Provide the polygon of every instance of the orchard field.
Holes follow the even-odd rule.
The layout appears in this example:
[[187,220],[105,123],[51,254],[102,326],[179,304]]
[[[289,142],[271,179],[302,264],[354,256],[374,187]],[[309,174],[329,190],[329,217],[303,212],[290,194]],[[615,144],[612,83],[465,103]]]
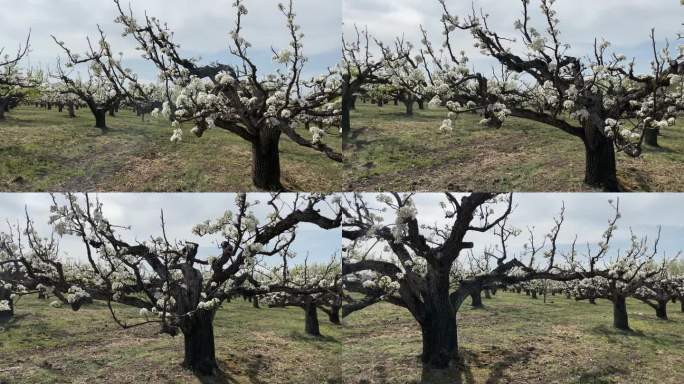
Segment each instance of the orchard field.
[[[352,113],[352,129],[345,156],[345,188],[360,191],[378,190],[387,191],[417,190],[422,191],[448,190],[453,191],[478,190],[513,191],[592,191],[583,181],[585,162],[584,148],[582,142],[553,127],[531,121],[511,117],[498,129],[479,125],[480,115],[463,114],[453,121],[453,132],[439,132],[438,128],[448,112],[442,108],[419,110],[416,105],[413,117],[405,116],[403,103],[396,106],[390,102],[382,107],[365,103],[357,103],[357,110]],[[675,126],[661,130],[658,147],[644,146],[643,155],[637,159],[617,152],[618,179],[624,191],[647,192],[680,191],[684,189],[684,180],[678,176],[684,163],[684,126],[680,120]]]
[[679,312],[679,303],[669,304],[669,321],[658,320],[650,307],[633,300],[628,301],[633,333],[611,329],[611,307],[609,302],[599,299],[595,305],[558,295],[536,300],[522,294],[500,291],[490,299],[485,299],[483,309],[465,309],[459,315],[462,369],[448,377],[423,377],[419,358],[421,343],[419,327],[406,312],[386,303],[348,316],[341,326],[334,326],[320,315],[321,337],[306,336],[303,331],[303,311],[297,308],[282,309],[256,308],[241,299],[226,304],[217,313],[215,325],[217,353],[222,375],[212,378],[199,378],[181,367],[182,355],[179,338],[159,334],[153,325],[124,331],[112,323],[105,304],[98,302],[74,313],[68,308],[52,308],[34,296],[26,296],[19,302],[16,318],[2,326],[2,346],[0,354],[0,383],[84,382],[103,381],[111,382],[208,383],[427,383],[637,383],[641,382],[676,383],[684,374],[684,313]]
[[[212,377],[197,377],[181,366],[183,336],[158,335],[159,327],[152,324],[124,331],[113,323],[106,304],[98,301],[74,313],[70,308],[51,308],[46,301],[27,295],[19,301],[14,319],[0,326],[0,383],[93,382],[123,383],[140,382],[167,383],[340,383],[340,355],[344,331],[320,315],[321,338],[304,334],[304,312],[298,308],[253,308],[251,303],[238,299],[224,305],[216,314],[215,323],[216,354],[222,374]],[[117,310],[127,314],[125,306],[116,306]],[[128,314],[135,316],[137,311],[128,308]]]
[[458,316],[461,363],[458,372],[451,370],[450,376],[424,376],[419,356],[421,349],[420,328],[406,310],[385,303],[348,316],[344,335],[351,341],[344,343],[344,377],[346,383],[388,384],[411,383],[449,384],[458,383],[649,383],[680,383],[684,373],[684,313],[679,311],[679,303],[668,305],[669,321],[658,320],[651,308],[635,300],[627,300],[633,332],[619,331],[611,327],[611,303],[605,300],[598,300],[596,305],[567,298],[562,295],[548,296],[547,302],[521,294],[500,291],[490,299],[485,299],[483,309],[464,308]]
[[[250,177],[251,147],[249,143],[236,136],[218,130],[208,133],[200,139],[191,134],[185,135],[183,141],[176,143],[170,141],[172,130],[167,120],[146,118],[145,123],[130,110],[123,110],[108,119],[109,132],[103,134],[99,129],[93,127],[94,118],[87,108],[76,111],[77,118],[69,119],[66,112],[22,106],[14,110],[0,124],[4,138],[0,146],[0,191],[157,191],[161,192],[192,191],[247,191],[256,190]],[[284,187],[291,190],[331,191],[339,189],[342,164],[328,160],[319,153],[307,150],[283,137],[281,145],[281,156]],[[331,138],[330,143],[339,147],[341,142]]]

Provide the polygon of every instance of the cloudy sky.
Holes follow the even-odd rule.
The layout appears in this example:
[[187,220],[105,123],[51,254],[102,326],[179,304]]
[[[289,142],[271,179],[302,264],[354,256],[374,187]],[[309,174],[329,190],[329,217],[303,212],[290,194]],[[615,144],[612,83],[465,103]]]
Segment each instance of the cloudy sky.
[[[678,0],[557,0],[555,5],[560,21],[561,36],[564,42],[571,43],[573,54],[586,55],[591,53],[594,37],[604,38],[613,44],[612,48],[630,58],[635,57],[647,67],[651,59],[649,36],[651,28],[655,28],[659,43],[664,43],[666,39],[674,40],[678,31],[683,31],[684,8]],[[345,0],[343,13],[345,34],[349,34],[355,25],[365,27],[380,40],[387,42],[402,34],[417,46],[420,40],[419,24],[423,26],[432,38],[434,48],[439,48],[441,44],[442,26],[440,22],[441,6],[437,0]],[[472,14],[473,4],[477,12],[481,9],[490,15],[489,26],[504,36],[517,37],[513,29],[514,20],[521,17],[521,5],[519,0],[446,0],[451,13],[462,17]],[[452,42],[456,49],[466,51],[476,65],[491,65],[491,61],[482,59],[468,32],[455,32]],[[544,26],[539,9],[539,0],[531,0],[532,26],[542,31]]]
[[[160,214],[163,208],[168,240],[191,241],[200,244],[200,255],[205,256],[218,254],[218,245],[222,239],[218,236],[197,237],[191,233],[192,227],[208,219],[212,220],[219,217],[227,210],[233,210],[235,195],[226,193],[207,194],[176,193],[158,194],[154,193],[138,194],[95,194],[103,203],[104,214],[112,224],[131,226],[131,231],[119,231],[123,238],[129,241],[139,240],[144,241],[161,235]],[[25,222],[24,207],[26,207],[39,233],[47,236],[52,232],[48,222],[51,199],[48,193],[2,193],[0,197],[0,231],[7,232],[7,219],[12,223]],[[339,255],[341,233],[339,229],[325,230],[311,224],[301,224],[291,250],[297,253],[295,263],[301,263],[308,254],[310,261],[326,263],[334,253]],[[78,240],[70,236],[65,236],[59,244],[64,256],[77,260],[83,257],[83,246]],[[247,196],[250,201],[258,200],[263,204],[253,207],[256,217],[263,222],[270,211],[265,204],[270,195],[254,193]],[[323,214],[333,217],[329,212],[322,210]]]
[[[577,249],[579,253],[585,252],[587,242],[593,247],[602,239],[602,235],[615,212],[607,200],[619,201],[621,217],[617,224],[618,229],[614,234],[610,255],[614,255],[619,249],[623,250],[629,245],[630,227],[638,237],[647,236],[650,245],[657,236],[658,226],[662,227],[661,237],[659,245],[660,254],[670,258],[684,250],[684,223],[681,219],[684,215],[684,194],[649,193],[635,194],[583,193],[521,193],[513,195],[515,209],[510,216],[509,223],[512,227],[523,229],[523,234],[509,241],[509,252],[522,254],[522,246],[528,240],[526,227],[534,227],[535,237],[540,240],[554,225],[553,219],[560,211],[562,204],[566,204],[565,219],[558,240],[561,250],[567,250],[578,234]],[[446,220],[439,202],[446,201],[443,194],[434,193],[416,194],[414,198],[418,212],[418,219],[420,224],[452,223],[454,219]],[[491,231],[487,233],[469,232],[465,240],[474,242],[474,254],[482,254],[483,249],[498,242]],[[372,206],[382,207],[376,200],[376,194],[367,194],[366,199]],[[394,223],[394,213],[388,210],[385,214],[385,223]],[[505,209],[505,204],[499,204],[495,209],[499,211]]]
[[[132,37],[121,38],[122,27],[112,21],[117,13],[113,0],[0,0],[0,26],[0,47],[14,49],[25,40],[28,30],[32,31],[30,64],[44,67],[53,66],[56,58],[63,53],[50,37],[51,33],[77,52],[87,49],[86,36],[96,39],[98,23],[108,35],[114,52],[124,52],[124,63],[146,79],[154,79],[155,71],[140,56],[135,47]],[[215,61],[228,62],[232,59],[228,53],[228,33],[234,26],[235,14],[232,6],[233,0],[130,0],[134,13],[141,19],[145,12],[169,23],[170,29],[175,32],[175,41],[181,44],[182,52],[190,56],[203,58],[204,62]],[[305,72],[315,74],[337,63],[340,50],[341,0],[294,0],[297,20],[304,34],[304,53],[311,60]],[[286,47],[289,42],[284,17],[277,8],[277,4],[286,0],[245,0],[249,13],[243,20],[244,36],[253,46],[251,54],[255,61],[269,70],[273,69],[271,47],[279,50]],[[129,0],[122,0],[122,5],[127,6]]]

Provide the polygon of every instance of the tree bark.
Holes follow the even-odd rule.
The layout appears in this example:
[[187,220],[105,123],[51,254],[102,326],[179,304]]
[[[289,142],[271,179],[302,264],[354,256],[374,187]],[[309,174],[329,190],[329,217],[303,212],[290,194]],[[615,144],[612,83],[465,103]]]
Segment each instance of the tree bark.
[[537,292],[536,290],[532,290],[531,293],[532,299],[537,299]]
[[684,313],[684,296],[681,296],[678,298],[680,303],[681,311],[682,312]]
[[0,98],[0,120],[4,120],[5,118],[5,110],[8,104],[9,104],[9,100],[4,98]]
[[590,304],[594,304],[595,306],[596,302],[595,298],[589,298],[588,300]]
[[259,304],[259,300],[257,296],[254,296],[252,299],[252,301],[253,307],[258,309],[260,308]]
[[668,320],[667,313],[667,300],[658,300],[658,303],[655,309],[656,311],[656,316],[660,319],[664,320]]
[[491,299],[492,297],[492,295],[490,289],[486,289],[484,290],[485,296],[486,299]]
[[658,143],[659,129],[657,128],[645,128],[644,131],[644,142],[649,145],[655,147],[659,147]]
[[472,308],[483,308],[482,297],[481,293],[482,293],[481,289],[477,289],[472,292],[471,293],[471,304]]
[[413,97],[409,96],[406,96],[403,100],[403,102],[405,106],[405,115],[408,116],[413,116],[414,114],[413,110],[414,102]]
[[279,141],[281,132],[272,128],[262,127],[257,138],[252,143],[252,177],[254,185],[261,189],[269,191],[281,191],[284,189],[280,181]]
[[351,126],[350,119],[350,112],[352,108],[353,102],[353,97],[351,91],[348,84],[348,75],[343,75],[347,78],[343,78],[342,93],[342,106],[341,127],[343,139],[342,145],[345,146],[350,133]]
[[441,272],[433,269],[429,266],[427,278],[428,294],[425,299],[425,315],[421,322],[423,347],[421,359],[426,367],[432,369],[444,369],[448,367],[452,359],[457,358],[458,350],[456,315],[449,299],[449,283],[448,272]]
[[626,304],[626,300],[625,296],[619,295],[614,295],[612,302],[613,302],[613,324],[615,328],[622,330],[630,330],[628,322],[628,316]]
[[[593,146],[585,141],[585,157],[586,161],[585,176],[585,183],[593,187],[602,189],[608,192],[619,192],[619,185],[617,181],[616,170],[616,163],[613,142],[601,136],[594,140]],[[602,135],[596,132],[595,135]]]
[[9,310],[0,311],[0,324],[9,321],[14,315],[14,308],[13,301],[10,296],[12,294],[10,290],[3,288],[5,287],[0,287],[0,301],[7,301],[9,306]]
[[315,304],[310,300],[304,305],[305,315],[305,333],[309,335],[316,336],[321,336],[320,332],[318,319],[317,314],[317,308]]
[[329,321],[334,324],[336,325],[340,325],[341,324],[340,317],[340,307],[338,306],[332,306],[330,310],[329,317]]
[[218,368],[215,356],[215,351],[213,327],[213,323],[214,311],[199,310],[188,319],[184,321],[183,328],[185,347],[184,365],[188,368],[203,375],[213,375]]
[[91,110],[95,118],[96,122],[95,127],[101,129],[104,133],[108,129],[106,125],[106,110],[100,108],[96,108],[96,109],[91,108]]
[[72,103],[68,103],[67,105],[68,113],[68,117],[70,118],[74,118],[76,117],[74,108],[74,104]]

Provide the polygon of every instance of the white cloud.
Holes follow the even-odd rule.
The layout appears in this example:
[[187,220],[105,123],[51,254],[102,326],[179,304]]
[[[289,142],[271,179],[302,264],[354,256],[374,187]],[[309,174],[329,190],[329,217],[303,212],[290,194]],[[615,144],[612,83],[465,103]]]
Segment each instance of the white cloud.
[[[591,54],[594,37],[604,38],[612,43],[615,50],[629,57],[636,57],[642,61],[641,69],[650,63],[649,35],[651,28],[655,28],[659,43],[664,44],[666,39],[674,40],[678,31],[682,30],[682,16],[684,8],[677,0],[557,0],[554,7],[558,12],[563,41],[571,44],[573,54],[585,55]],[[442,28],[440,21],[442,10],[438,0],[344,0],[344,33],[351,33],[355,24],[361,27],[367,26],[370,32],[379,39],[386,42],[404,34],[408,40],[418,43],[420,39],[419,24],[427,30],[437,48],[441,42]],[[465,1],[447,0],[447,5],[451,13],[462,18],[472,14],[473,5],[478,14],[481,9],[488,14],[490,27],[506,37],[517,37],[513,27],[514,20],[521,17],[521,1],[483,0]],[[472,39],[468,32],[459,32],[453,42],[456,49],[464,49],[477,65],[482,64],[490,65],[492,61],[481,57],[478,50],[474,48]],[[532,0],[530,8],[533,25],[541,31],[545,25],[538,6],[540,0]]]
[[[160,216],[163,209],[168,240],[190,241],[197,242],[200,246],[200,254],[205,256],[218,254],[218,245],[223,240],[218,236],[197,237],[191,233],[193,226],[207,219],[212,220],[221,216],[225,210],[233,209],[235,195],[228,193],[142,193],[138,194],[122,193],[106,193],[102,194],[92,194],[91,198],[99,198],[103,203],[104,214],[114,225],[131,226],[130,230],[118,231],[127,241],[142,241],[161,235]],[[24,212],[25,206],[40,233],[47,237],[51,230],[48,222],[51,200],[49,195],[44,193],[0,193],[0,231],[6,231],[6,222],[23,224],[25,220]],[[299,228],[297,237],[291,249],[298,254],[295,262],[303,262],[304,257],[309,253],[309,260],[320,262],[327,262],[331,255],[339,252],[341,241],[341,229],[325,230],[311,224],[302,224]],[[66,236],[60,240],[60,250],[75,260],[84,260],[83,247],[79,240],[70,236]],[[269,195],[263,194],[248,194],[250,201],[259,200],[262,204],[253,208],[256,217],[262,221],[271,210],[264,205]]]
[[[85,36],[97,36],[97,24],[101,26],[110,38],[114,50],[124,52],[124,62],[146,78],[153,78],[154,71],[135,50],[133,38],[121,38],[122,27],[113,21],[117,13],[113,0],[0,0],[0,47],[13,48],[25,39],[28,29],[32,31],[32,51],[30,59],[33,65],[52,66],[56,57],[63,54],[49,36],[53,34],[77,52],[87,48]],[[234,26],[235,15],[231,0],[129,0],[137,18],[143,18],[145,12],[167,22],[175,34],[176,41],[181,44],[183,52],[210,60],[226,61],[230,59],[228,52],[228,33]],[[311,68],[317,71],[336,64],[339,54],[341,17],[341,0],[295,0],[295,11],[304,35],[304,53],[311,58]],[[243,20],[244,35],[253,45],[252,52],[257,62],[270,66],[271,47],[282,48],[289,43],[284,17],[277,7],[280,0],[246,0],[249,13]],[[121,0],[122,6],[128,6],[128,0]]]
[[[580,193],[518,193],[513,195],[515,208],[509,219],[509,225],[524,230],[520,237],[509,239],[509,252],[520,255],[523,245],[527,240],[527,227],[534,227],[536,239],[541,239],[554,225],[553,216],[557,216],[564,202],[566,210],[565,219],[557,242],[566,250],[577,235],[578,252],[584,252],[587,242],[593,247],[602,239],[602,235],[614,213],[607,200],[619,201],[621,215],[610,252],[611,256],[620,249],[624,250],[629,245],[630,227],[638,237],[645,236],[651,241],[657,236],[658,227],[663,226],[659,248],[666,256],[671,257],[684,249],[684,241],[681,235],[684,231],[684,223],[680,220],[684,215],[684,194],[648,193],[636,194]],[[414,200],[418,211],[418,223],[431,225],[452,223],[454,219],[446,220],[439,205],[440,201],[446,201],[444,195],[439,193],[415,194]],[[474,242],[474,254],[480,256],[485,248],[499,242],[492,232],[482,233],[470,231],[465,240]],[[376,194],[365,194],[366,200],[374,207],[383,206],[375,200]],[[385,223],[394,222],[393,212],[385,212]],[[505,204],[498,204],[497,210],[505,210]]]

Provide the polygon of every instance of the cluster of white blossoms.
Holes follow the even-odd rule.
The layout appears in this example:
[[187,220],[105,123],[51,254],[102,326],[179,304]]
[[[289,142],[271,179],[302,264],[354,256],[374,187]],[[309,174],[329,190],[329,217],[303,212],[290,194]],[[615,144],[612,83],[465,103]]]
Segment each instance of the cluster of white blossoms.
[[0,300],[0,312],[6,311],[10,311],[11,309],[9,300]]
[[451,119],[445,119],[440,126],[439,129],[440,132],[452,132],[453,130],[453,124]]
[[71,286],[68,291],[66,296],[68,304],[74,304],[82,302],[85,299],[90,299],[91,297],[89,293],[84,290],[80,287],[76,286]]
[[199,310],[210,311],[215,309],[219,307],[221,303],[221,301],[217,298],[213,298],[213,299],[206,301],[200,301],[197,306],[198,311]]

